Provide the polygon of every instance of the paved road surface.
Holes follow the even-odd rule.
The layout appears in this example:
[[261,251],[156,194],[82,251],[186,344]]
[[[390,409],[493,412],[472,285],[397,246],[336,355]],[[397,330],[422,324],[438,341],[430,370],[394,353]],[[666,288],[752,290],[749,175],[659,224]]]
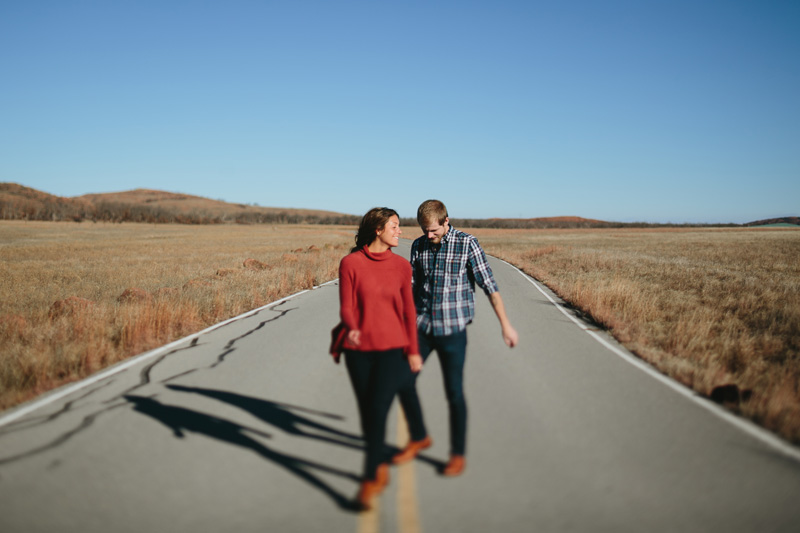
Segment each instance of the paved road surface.
[[[436,357],[430,358],[420,379],[422,399],[435,444],[417,462],[392,471],[392,483],[374,513],[353,513],[349,504],[357,489],[363,454],[355,403],[344,368],[333,364],[326,353],[329,332],[337,320],[337,285],[329,284],[141,357],[83,385],[58,391],[35,403],[4,413],[0,419],[0,530],[4,532],[187,532],[248,531],[401,532],[704,531],[800,531],[800,455],[795,448],[770,445],[637,367],[598,341],[606,335],[580,328],[525,277],[501,261],[491,259],[510,317],[520,333],[521,346],[511,351],[502,344],[499,327],[485,298],[479,294],[477,322],[470,327],[466,387],[470,416],[467,471],[461,478],[442,478],[437,470],[447,457],[446,409]],[[405,440],[395,407],[390,418],[390,441]]]

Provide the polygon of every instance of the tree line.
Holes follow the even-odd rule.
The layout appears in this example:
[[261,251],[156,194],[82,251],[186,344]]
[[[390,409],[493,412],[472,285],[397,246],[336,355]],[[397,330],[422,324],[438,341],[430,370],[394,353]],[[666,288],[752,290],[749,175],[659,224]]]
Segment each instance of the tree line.
[[35,202],[20,200],[0,200],[0,219],[9,220],[96,222],[105,222],[120,223],[126,222],[145,223],[210,224],[235,223],[242,224],[313,224],[346,225],[358,224],[359,217],[352,215],[321,215],[296,213],[291,211],[259,212],[249,212],[221,215],[199,210],[180,212],[151,205],[141,205],[106,201],[93,204],[86,204],[78,202],[68,202],[48,201],[47,199]]
[[[121,223],[126,222],[146,223],[209,224],[237,223],[242,224],[299,224],[358,225],[361,216],[344,214],[318,214],[289,210],[229,212],[222,214],[201,210],[176,210],[149,204],[137,204],[109,201],[92,202],[84,199],[74,199],[57,197],[15,184],[1,183],[0,188],[0,220],[72,221],[79,222],[85,221]],[[642,228],[687,227],[738,227],[740,224],[665,224],[608,222],[575,218],[487,219],[453,218],[450,222],[457,228],[535,229]],[[747,224],[754,225],[770,222],[798,222],[797,217],[786,218]],[[400,223],[405,226],[417,226],[416,219],[403,217]]]

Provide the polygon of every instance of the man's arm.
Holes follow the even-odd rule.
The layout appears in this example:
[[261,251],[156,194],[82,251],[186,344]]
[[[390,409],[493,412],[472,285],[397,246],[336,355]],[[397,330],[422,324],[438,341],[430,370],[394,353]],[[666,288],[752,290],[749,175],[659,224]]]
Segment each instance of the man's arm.
[[466,249],[468,270],[471,274],[476,284],[489,296],[493,293],[499,290],[491,269],[488,263],[485,253],[477,241],[473,236],[469,236]]
[[511,348],[515,347],[518,343],[518,334],[509,321],[506,314],[503,301],[498,291],[492,293],[489,297],[492,306],[501,326],[504,342]]
[[518,334],[511,324],[507,317],[504,305],[490,267],[486,258],[485,253],[477,241],[473,236],[469,243],[469,265],[476,282],[484,291],[488,296],[492,306],[500,322],[504,342],[510,347],[516,346],[518,342]]

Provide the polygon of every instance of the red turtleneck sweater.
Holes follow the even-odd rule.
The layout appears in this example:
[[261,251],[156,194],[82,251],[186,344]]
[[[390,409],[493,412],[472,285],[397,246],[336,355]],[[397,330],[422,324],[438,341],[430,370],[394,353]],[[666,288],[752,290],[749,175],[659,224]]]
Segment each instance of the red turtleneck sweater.
[[412,271],[408,261],[389,250],[381,253],[372,253],[365,247],[346,256],[341,260],[339,273],[340,309],[341,318],[348,330],[354,329],[361,330],[360,345],[356,347],[345,341],[344,348],[362,351],[383,351],[396,348],[403,348],[406,355],[419,353],[416,324],[416,314],[411,285]]

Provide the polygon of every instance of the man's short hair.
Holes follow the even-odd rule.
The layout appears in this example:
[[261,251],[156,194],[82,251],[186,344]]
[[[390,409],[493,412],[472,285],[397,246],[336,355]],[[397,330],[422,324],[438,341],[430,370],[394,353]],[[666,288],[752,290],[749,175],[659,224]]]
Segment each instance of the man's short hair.
[[417,214],[417,220],[420,225],[423,225],[434,220],[443,225],[448,217],[446,206],[440,200],[431,199],[425,201],[419,206]]

